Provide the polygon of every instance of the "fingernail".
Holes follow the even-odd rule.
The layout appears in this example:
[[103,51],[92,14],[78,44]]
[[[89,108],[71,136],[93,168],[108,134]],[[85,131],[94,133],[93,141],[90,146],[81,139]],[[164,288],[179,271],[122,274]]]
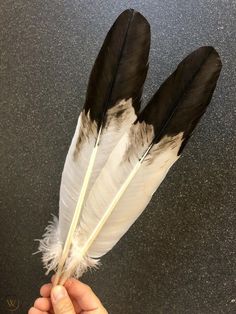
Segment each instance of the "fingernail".
[[67,296],[67,294],[66,289],[62,286],[57,286],[53,288],[52,291],[52,297],[54,302],[56,302],[63,298]]

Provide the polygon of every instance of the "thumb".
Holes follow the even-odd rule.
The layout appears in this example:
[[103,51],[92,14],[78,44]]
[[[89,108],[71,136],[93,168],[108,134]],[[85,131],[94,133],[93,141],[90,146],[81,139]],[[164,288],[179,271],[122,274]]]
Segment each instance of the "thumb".
[[56,313],[54,314],[76,314],[71,300],[66,290],[63,286],[58,286],[60,285],[53,287],[51,293],[51,298],[54,312]]

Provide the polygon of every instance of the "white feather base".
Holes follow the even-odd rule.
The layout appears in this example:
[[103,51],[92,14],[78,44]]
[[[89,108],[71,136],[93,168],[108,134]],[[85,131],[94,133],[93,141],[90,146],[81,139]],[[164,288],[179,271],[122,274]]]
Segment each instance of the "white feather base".
[[[43,264],[46,269],[46,276],[52,271],[56,272],[58,264],[62,254],[63,249],[63,245],[60,240],[60,232],[58,218],[55,216],[53,216],[53,221],[50,221],[41,240],[39,240],[39,245],[37,253],[42,253],[42,260]],[[100,264],[99,259],[95,259],[88,256],[80,256],[81,248],[78,237],[74,237],[70,253],[68,257],[64,268],[64,272],[74,277],[79,278],[89,269],[93,268],[97,269]]]

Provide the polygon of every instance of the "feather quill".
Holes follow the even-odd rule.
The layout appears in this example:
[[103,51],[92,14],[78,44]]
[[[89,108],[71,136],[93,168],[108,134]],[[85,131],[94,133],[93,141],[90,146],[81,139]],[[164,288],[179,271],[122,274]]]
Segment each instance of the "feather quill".
[[[59,221],[56,220],[46,228],[46,233],[40,242],[39,251],[43,252],[43,261],[48,270],[57,269],[56,283],[59,279],[65,263],[70,259],[70,250],[71,244],[86,196],[115,145],[125,132],[136,119],[140,106],[142,91],[148,68],[148,59],[150,44],[150,25],[141,14],[133,10],[125,10],[117,19],[108,33],[94,65],[90,76],[84,108],[79,117],[76,129],[65,163],[62,175],[60,192]],[[96,262],[87,258],[86,263],[94,266]]]
[[[123,136],[110,155],[109,158],[94,184],[84,205],[73,243],[71,259],[67,269],[61,280],[61,284],[73,273],[84,258],[98,259],[109,251],[116,244],[143,211],[149,202],[153,194],[165,177],[170,168],[178,158],[197,123],[205,111],[211,99],[221,68],[221,63],[218,53],[211,47],[202,47],[192,53],[180,63],[176,70],[163,84],[131,127]],[[77,275],[81,275],[80,270]]]

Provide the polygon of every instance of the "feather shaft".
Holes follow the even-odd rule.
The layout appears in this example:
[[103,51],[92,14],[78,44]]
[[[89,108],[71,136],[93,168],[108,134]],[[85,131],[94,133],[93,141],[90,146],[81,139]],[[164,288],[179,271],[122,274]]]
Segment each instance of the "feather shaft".
[[[144,153],[142,157],[134,167],[133,169],[125,181],[122,185],[112,201],[110,205],[107,209],[99,222],[86,242],[82,248],[80,253],[82,258],[86,255],[89,249],[99,234],[105,224],[109,218],[119,201],[122,196],[140,168],[141,165],[147,155],[152,147],[152,145],[150,145]],[[60,279],[59,284],[63,285],[69,276],[70,272],[66,271],[62,276],[61,281]]]
[[[112,201],[110,205],[107,209],[99,222],[86,242],[82,248],[80,253],[82,258],[83,257],[84,257],[100,232],[112,213],[123,194],[129,185],[139,169],[141,165],[143,158],[136,165],[121,187],[120,188],[115,197]],[[68,277],[69,272],[65,272],[59,282],[59,284],[63,285]],[[145,159],[146,154],[146,152],[144,157]]]
[[85,176],[79,197],[74,214],[69,230],[64,246],[61,258],[59,262],[58,267],[53,284],[54,286],[58,284],[60,277],[62,274],[64,265],[68,256],[73,238],[80,216],[82,207],[84,203],[86,193],[89,182],[92,172],[97,153],[102,127],[100,127],[100,128],[94,149],[91,156],[87,170]]

